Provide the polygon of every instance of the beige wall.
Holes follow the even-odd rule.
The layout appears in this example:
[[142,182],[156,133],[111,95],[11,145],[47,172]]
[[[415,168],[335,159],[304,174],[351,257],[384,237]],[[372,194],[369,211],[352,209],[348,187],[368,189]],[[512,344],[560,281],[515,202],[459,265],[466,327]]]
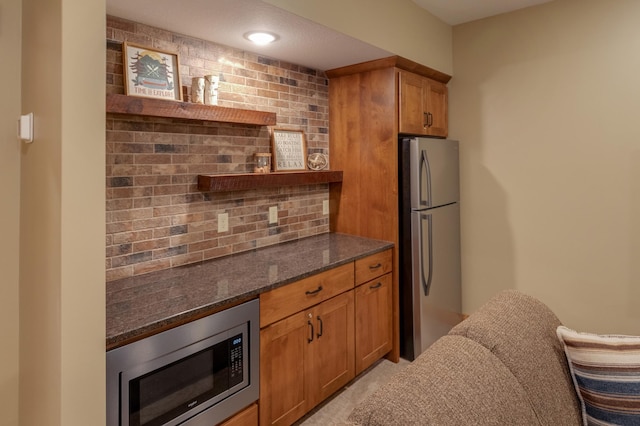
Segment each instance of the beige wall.
[[263,0],[274,5],[360,40],[393,53],[423,64],[448,74],[452,74],[452,31],[451,27],[418,6],[411,0],[304,0]]
[[20,277],[20,424],[25,426],[50,425],[79,426],[104,422],[104,358],[104,177],[105,151],[104,128],[105,12],[104,4],[79,0],[38,1],[23,0],[22,109],[35,114],[35,142],[22,150],[21,172]]
[[5,58],[0,69],[0,81],[6,82],[0,101],[0,182],[0,197],[2,207],[0,211],[0,268],[2,274],[0,281],[0,364],[0,412],[2,416],[2,424],[9,426],[16,426],[18,422],[19,350],[19,329],[17,325],[19,320],[19,235],[20,177],[20,142],[16,135],[16,121],[21,113],[20,102],[20,68],[21,0],[3,1],[0,16],[0,50]]
[[640,128],[637,121],[640,108],[640,26],[636,25],[640,14],[640,1],[558,0],[537,7],[453,28],[454,77],[450,85],[451,136],[461,140],[461,178],[464,311],[471,312],[495,292],[504,288],[516,288],[545,300],[568,326],[595,332],[640,334]]

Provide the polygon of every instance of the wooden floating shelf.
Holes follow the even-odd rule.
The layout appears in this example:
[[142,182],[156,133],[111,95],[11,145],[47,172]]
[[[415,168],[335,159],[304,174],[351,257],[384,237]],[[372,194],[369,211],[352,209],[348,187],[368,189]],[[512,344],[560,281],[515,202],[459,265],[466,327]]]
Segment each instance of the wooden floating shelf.
[[276,124],[276,113],[223,107],[167,100],[130,96],[119,94],[107,94],[106,103],[106,112],[111,113],[185,119],[189,120],[222,122],[263,126],[271,126]]
[[343,171],[335,171],[327,170],[325,171],[308,171],[286,172],[240,174],[202,175],[198,175],[198,189],[202,191],[215,192],[222,192],[244,190],[269,187],[300,185],[307,185],[338,182],[342,182],[343,175]]

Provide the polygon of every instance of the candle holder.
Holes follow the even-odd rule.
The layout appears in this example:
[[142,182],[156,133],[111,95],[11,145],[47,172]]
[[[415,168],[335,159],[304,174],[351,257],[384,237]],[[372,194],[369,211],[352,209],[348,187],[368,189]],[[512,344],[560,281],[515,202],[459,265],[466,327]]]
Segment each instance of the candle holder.
[[256,173],[270,173],[271,169],[271,153],[256,153],[254,156],[255,160],[255,164],[254,171]]

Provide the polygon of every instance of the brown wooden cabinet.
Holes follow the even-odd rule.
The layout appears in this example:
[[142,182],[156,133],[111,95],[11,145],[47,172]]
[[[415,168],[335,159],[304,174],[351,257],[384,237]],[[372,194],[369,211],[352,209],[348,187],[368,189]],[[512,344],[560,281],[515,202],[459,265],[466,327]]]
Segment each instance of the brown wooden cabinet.
[[393,251],[389,249],[260,294],[260,425],[290,425],[324,400],[343,387],[357,375],[392,349],[392,289]]
[[309,399],[310,409],[337,391],[355,377],[354,338],[354,296],[353,291],[349,291],[326,301],[307,311],[307,320],[312,322],[313,326],[311,331],[316,334],[310,337],[311,341],[308,346],[310,353],[309,362],[307,366],[310,379]]
[[398,71],[399,95],[399,133],[407,134],[446,137],[448,133],[448,94],[446,85],[425,77],[405,71]]
[[355,377],[354,336],[354,267],[351,263],[262,294],[261,298],[260,373],[260,425],[289,425]]
[[355,335],[356,339],[355,348],[356,376],[392,350],[393,335],[392,330],[392,254],[391,249],[387,251],[356,261],[355,315]]
[[289,425],[343,386],[355,377],[354,358],[354,331],[353,314],[354,306],[353,291],[351,290],[304,311],[297,313],[270,325],[261,331],[260,424],[265,425]]
[[[420,76],[420,83],[414,82],[411,96],[406,92],[404,112],[409,116],[407,109],[410,105],[420,113],[419,121],[420,131],[414,134],[423,134],[422,123],[424,108],[424,78],[441,84],[444,89],[451,76],[403,58],[396,56],[327,71],[329,80],[330,160],[331,168],[343,170],[343,182],[330,184],[330,229],[334,231],[394,242],[391,277],[393,350],[387,356],[393,361],[398,361],[400,353],[399,338],[400,327],[399,320],[398,257],[399,237],[398,137],[400,133],[401,90],[400,83],[401,76]],[[433,128],[442,126],[436,112],[442,107],[446,112],[446,91],[440,94],[444,99],[437,108],[429,105],[436,105],[437,85],[433,84],[429,88],[427,105],[433,110]]]
[[310,378],[307,371],[309,352],[308,348],[310,332],[306,312],[302,311],[278,322],[261,331],[260,348],[260,425],[288,425],[304,415],[310,407],[309,401],[308,382]]

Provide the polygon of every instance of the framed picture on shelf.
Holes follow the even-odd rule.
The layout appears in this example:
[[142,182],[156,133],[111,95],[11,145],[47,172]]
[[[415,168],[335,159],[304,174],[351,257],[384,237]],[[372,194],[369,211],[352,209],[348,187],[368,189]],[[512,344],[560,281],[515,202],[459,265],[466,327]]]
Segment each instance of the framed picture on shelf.
[[178,54],[132,43],[124,42],[122,50],[123,56],[123,66],[125,94],[127,95],[161,99],[182,101],[182,92],[180,83]]
[[303,130],[280,129],[270,128],[273,159],[272,166],[274,171],[287,171],[306,170],[307,158],[307,149],[305,136]]

